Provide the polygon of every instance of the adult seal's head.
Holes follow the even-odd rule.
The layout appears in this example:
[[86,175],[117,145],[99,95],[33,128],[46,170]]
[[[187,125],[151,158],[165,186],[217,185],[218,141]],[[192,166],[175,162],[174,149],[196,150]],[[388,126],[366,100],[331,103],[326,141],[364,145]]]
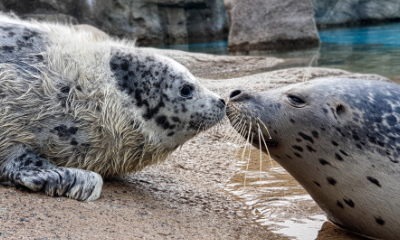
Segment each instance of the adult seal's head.
[[400,203],[400,181],[400,86],[392,83],[352,79],[324,78],[263,92],[247,92],[239,89],[231,93],[227,114],[232,124],[245,138],[249,138],[256,147],[262,147],[263,151],[267,152],[266,146],[272,157],[286,169],[300,183],[327,214],[330,220],[339,226],[366,236],[387,239],[397,239],[400,234]]

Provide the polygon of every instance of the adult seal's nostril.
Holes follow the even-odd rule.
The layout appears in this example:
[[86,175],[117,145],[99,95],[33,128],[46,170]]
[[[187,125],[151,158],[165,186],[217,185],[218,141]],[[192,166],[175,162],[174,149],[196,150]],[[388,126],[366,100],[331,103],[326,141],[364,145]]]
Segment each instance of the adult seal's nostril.
[[227,104],[225,103],[224,99],[220,98],[222,99],[219,99],[222,104],[225,105]]
[[230,94],[230,98],[233,98],[239,95],[244,91],[242,90],[235,90]]

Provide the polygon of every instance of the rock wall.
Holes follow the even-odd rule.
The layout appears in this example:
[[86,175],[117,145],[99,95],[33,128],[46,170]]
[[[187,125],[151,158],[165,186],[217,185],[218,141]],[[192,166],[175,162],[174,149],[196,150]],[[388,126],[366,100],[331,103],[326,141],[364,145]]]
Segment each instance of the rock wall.
[[243,0],[225,0],[225,4],[228,10],[231,25],[228,39],[228,49],[235,51],[266,50],[297,49],[314,47],[318,46],[320,41],[313,15],[313,6],[311,0]]
[[358,23],[366,21],[378,21],[396,19],[400,19],[400,0],[312,0],[314,7],[314,12],[315,20],[319,27],[325,27],[331,25],[344,25]]
[[32,18],[40,20],[44,20],[62,22],[72,24],[90,24],[104,31],[112,36],[134,39],[137,39],[138,45],[164,45],[213,41],[222,39],[227,36],[229,29],[228,16],[222,0],[107,0],[0,0],[0,10],[5,11],[12,11],[23,18]]

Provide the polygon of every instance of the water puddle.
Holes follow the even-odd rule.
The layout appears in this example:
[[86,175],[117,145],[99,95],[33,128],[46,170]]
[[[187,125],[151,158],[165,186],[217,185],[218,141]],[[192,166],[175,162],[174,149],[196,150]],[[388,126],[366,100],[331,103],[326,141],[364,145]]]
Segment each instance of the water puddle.
[[[235,174],[225,188],[238,202],[242,202],[243,206],[236,214],[241,218],[247,220],[251,220],[277,234],[282,235],[283,238],[307,240],[322,239],[361,239],[336,227],[332,224],[328,222],[324,213],[293,177],[286,172],[280,165],[263,153],[261,164],[262,171],[260,173],[260,153],[258,149],[252,148],[250,152],[248,146],[245,153],[246,159],[241,159],[243,148],[239,150],[235,158],[237,170]],[[250,159],[247,174],[246,172],[248,157],[250,153]]]

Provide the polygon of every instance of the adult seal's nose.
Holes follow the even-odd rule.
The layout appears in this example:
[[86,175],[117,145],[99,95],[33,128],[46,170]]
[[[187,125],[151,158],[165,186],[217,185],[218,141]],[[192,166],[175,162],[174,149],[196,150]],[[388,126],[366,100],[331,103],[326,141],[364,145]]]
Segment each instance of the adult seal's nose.
[[250,93],[244,90],[234,90],[230,95],[230,102],[238,102],[252,99],[253,97],[254,96]]
[[230,98],[233,98],[239,95],[244,91],[242,90],[234,90],[232,93],[231,91]]

